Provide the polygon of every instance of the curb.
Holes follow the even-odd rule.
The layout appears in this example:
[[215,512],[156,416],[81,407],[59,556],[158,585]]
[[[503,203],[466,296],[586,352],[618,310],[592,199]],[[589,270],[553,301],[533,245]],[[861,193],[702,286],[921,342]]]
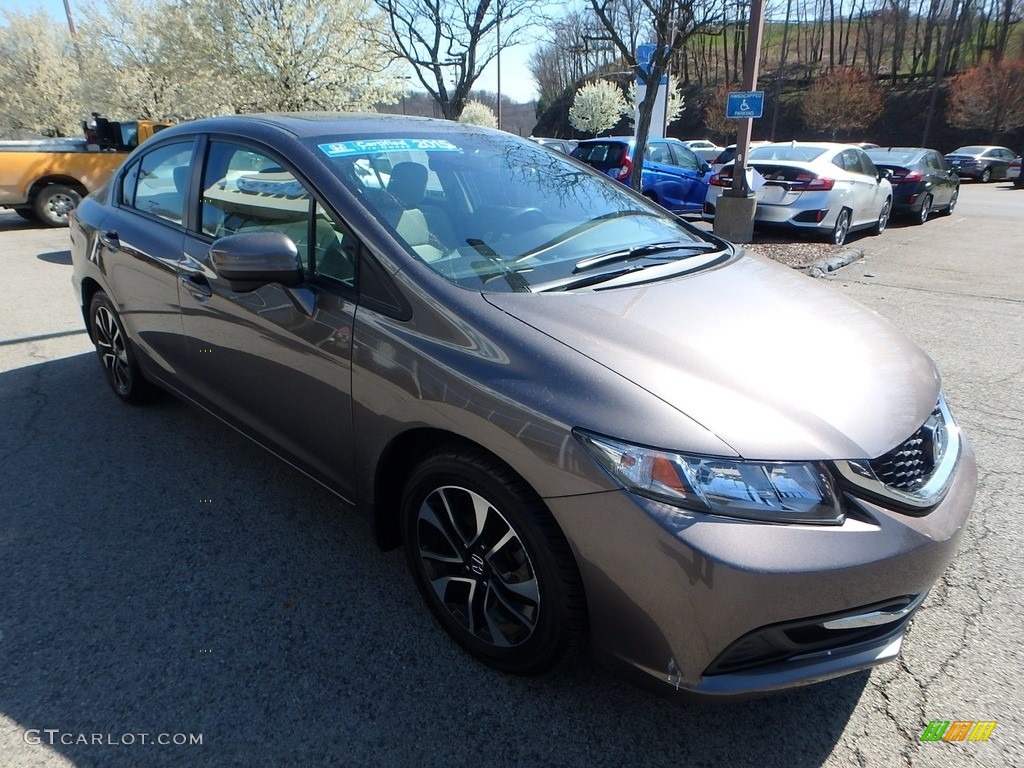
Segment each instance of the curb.
[[838,255],[830,258],[826,260],[820,261],[805,267],[797,267],[801,269],[806,269],[809,276],[817,278],[834,271],[864,257],[864,252],[856,249],[849,249]]

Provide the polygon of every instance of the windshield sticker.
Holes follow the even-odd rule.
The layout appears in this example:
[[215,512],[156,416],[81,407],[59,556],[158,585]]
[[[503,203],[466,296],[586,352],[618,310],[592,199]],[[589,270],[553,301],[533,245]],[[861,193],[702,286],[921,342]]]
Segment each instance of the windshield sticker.
[[446,140],[440,139],[370,139],[322,144],[318,145],[320,150],[330,157],[340,157],[361,154],[385,152],[420,151],[441,152],[461,151],[459,147]]

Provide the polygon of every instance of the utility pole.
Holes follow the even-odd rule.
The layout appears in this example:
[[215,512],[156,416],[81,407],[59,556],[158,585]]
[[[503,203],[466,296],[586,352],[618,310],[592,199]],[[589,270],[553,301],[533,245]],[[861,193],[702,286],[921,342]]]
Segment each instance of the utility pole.
[[81,52],[74,23],[72,18],[72,14],[70,4],[70,0],[63,0],[70,35],[75,52],[79,75],[83,77],[83,64]]
[[496,21],[497,43],[497,106],[496,111],[497,129],[502,130],[502,103],[501,80],[501,51],[500,20],[502,11],[500,2],[498,5],[498,16]]

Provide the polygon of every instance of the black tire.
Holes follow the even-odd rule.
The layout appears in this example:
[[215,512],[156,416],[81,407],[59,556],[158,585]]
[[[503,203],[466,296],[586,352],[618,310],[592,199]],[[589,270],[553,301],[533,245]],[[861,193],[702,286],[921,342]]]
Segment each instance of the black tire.
[[980,179],[980,183],[989,183],[992,179],[992,173],[991,168],[985,168],[982,173]]
[[138,366],[129,340],[122,323],[109,297],[100,290],[92,297],[89,310],[89,331],[108,382],[116,395],[125,402],[139,404],[149,401],[157,390],[144,378]]
[[844,244],[849,231],[851,219],[851,213],[849,209],[844,208],[839,212],[834,226],[830,234],[830,243],[840,246]]
[[922,225],[926,223],[931,213],[933,200],[931,195],[925,195],[921,202],[921,207],[914,220],[914,224],[918,225]]
[[451,637],[478,660],[500,671],[521,675],[541,675],[566,658],[578,644],[586,623],[585,601],[578,569],[566,540],[545,506],[529,486],[501,461],[470,447],[450,446],[430,453],[409,478],[402,499],[402,537],[407,560],[417,585],[434,616]]
[[33,204],[34,210],[40,222],[47,226],[54,227],[68,226],[68,215],[70,211],[77,207],[81,200],[82,196],[80,192],[68,186],[60,184],[50,184],[43,188],[36,194]]
[[874,226],[873,225],[872,232],[876,235],[881,235],[887,227],[891,211],[891,199],[887,199],[880,210],[879,215]]
[[23,219],[29,222],[35,223],[39,223],[39,217],[33,209],[27,208],[15,208],[15,213]]
[[954,191],[947,206],[942,210],[941,215],[946,216],[951,215],[955,209],[958,201],[959,191],[959,186]]

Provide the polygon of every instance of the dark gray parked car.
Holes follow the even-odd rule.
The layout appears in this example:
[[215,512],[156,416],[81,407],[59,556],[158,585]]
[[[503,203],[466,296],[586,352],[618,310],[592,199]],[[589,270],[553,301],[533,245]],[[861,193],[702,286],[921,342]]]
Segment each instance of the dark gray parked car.
[[502,132],[410,116],[288,116],[221,117],[171,127],[133,153],[105,187],[82,202],[71,222],[74,288],[106,377],[120,399],[140,403],[158,386],[205,408],[329,488],[371,518],[380,546],[402,546],[423,598],[442,627],[474,657],[502,671],[533,675],[551,669],[585,638],[599,659],[663,689],[719,696],[760,692],[821,680],[894,659],[912,615],[954,555],[969,516],[976,485],[975,457],[949,412],[932,360],[882,318],[792,270],[740,251],[572,159]]
[[950,166],[959,176],[973,179],[985,183],[1006,178],[1009,165],[1015,157],[1015,153],[1005,147],[997,146],[972,146],[961,147],[946,155],[945,159]]

